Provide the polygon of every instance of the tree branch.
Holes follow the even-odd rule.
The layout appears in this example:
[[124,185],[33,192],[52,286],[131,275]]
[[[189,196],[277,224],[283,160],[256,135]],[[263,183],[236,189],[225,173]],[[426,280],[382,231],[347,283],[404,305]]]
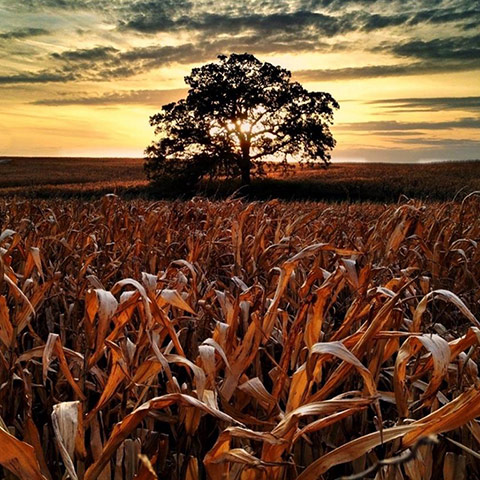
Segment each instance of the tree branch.
[[264,156],[267,156],[274,155],[282,149],[293,141],[293,137],[289,137],[288,139],[283,142],[279,144],[271,151],[263,153],[259,153],[255,155],[251,156],[251,160],[255,160]]

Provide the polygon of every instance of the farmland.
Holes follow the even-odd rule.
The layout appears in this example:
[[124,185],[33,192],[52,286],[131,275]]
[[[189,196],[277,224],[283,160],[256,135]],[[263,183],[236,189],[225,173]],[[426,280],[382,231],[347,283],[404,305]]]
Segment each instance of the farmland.
[[[425,164],[390,164],[334,163],[326,170],[322,168],[296,168],[285,176],[268,167],[267,176],[254,180],[249,192],[252,198],[266,200],[271,198],[315,200],[395,202],[402,196],[433,201],[463,198],[466,194],[480,189],[480,161],[452,162]],[[161,196],[176,197],[177,191],[169,192],[167,188],[150,189],[145,179],[142,159],[102,158],[18,158],[0,160],[0,196],[21,196],[30,198],[71,197],[98,197],[111,192],[130,198],[153,198]],[[199,187],[197,193],[217,197],[227,197],[240,187],[236,182],[210,182],[206,180]]]
[[479,478],[480,408],[479,346],[480,338],[480,241],[479,197],[473,194],[458,202],[426,203],[413,199],[395,204],[359,203],[213,201],[196,197],[188,201],[125,200],[112,194],[92,200],[52,198],[45,200],[6,197],[0,201],[0,402],[0,465],[21,479],[56,479],[66,475],[81,479],[282,479],[390,478],[413,480]]

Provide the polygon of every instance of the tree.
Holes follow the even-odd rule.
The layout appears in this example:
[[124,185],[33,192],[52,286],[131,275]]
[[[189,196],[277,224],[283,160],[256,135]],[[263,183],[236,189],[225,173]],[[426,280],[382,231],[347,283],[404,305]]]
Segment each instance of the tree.
[[335,142],[329,127],[333,121],[333,110],[340,107],[330,94],[322,92],[309,92],[297,82],[291,81],[291,73],[283,68],[259,61],[254,55],[246,54],[219,55],[219,62],[207,64],[194,70],[184,79],[190,88],[186,98],[163,106],[160,112],[150,118],[150,124],[155,127],[155,134],[161,137],[146,149],[145,171],[150,180],[157,181],[163,178],[178,179],[187,184],[195,184],[203,175],[220,176],[241,176],[242,184],[249,184],[252,174],[261,172],[262,160],[271,159],[323,162],[328,165]]

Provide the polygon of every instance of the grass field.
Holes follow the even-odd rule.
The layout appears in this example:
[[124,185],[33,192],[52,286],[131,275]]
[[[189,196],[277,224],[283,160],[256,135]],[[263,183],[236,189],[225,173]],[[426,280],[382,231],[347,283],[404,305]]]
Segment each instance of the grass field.
[[[480,161],[426,164],[334,164],[328,169],[299,169],[285,177],[281,178],[275,173],[271,173],[268,177],[254,181],[250,191],[251,198],[264,199],[272,198],[295,199],[332,200],[338,201],[349,200],[397,201],[400,196],[433,200],[452,200],[456,195],[461,198],[470,192],[480,190]],[[65,196],[100,196],[106,193],[113,192],[131,197],[139,196],[149,198],[161,195],[174,196],[176,192],[169,192],[168,188],[152,191],[145,180],[142,159],[114,159],[16,158],[4,163],[0,160],[0,195],[18,195],[36,197]],[[236,182],[204,182],[197,192],[226,197],[240,187]]]
[[174,479],[179,480],[281,480],[348,479],[443,480],[479,479],[480,411],[480,284],[480,200],[473,194],[462,202],[426,203],[411,201],[388,206],[377,203],[264,202],[248,203],[238,200],[214,202],[198,197],[189,201],[124,200],[112,195],[96,200],[52,198],[48,200],[0,199],[0,461],[6,478],[45,480],[67,477],[88,480]]

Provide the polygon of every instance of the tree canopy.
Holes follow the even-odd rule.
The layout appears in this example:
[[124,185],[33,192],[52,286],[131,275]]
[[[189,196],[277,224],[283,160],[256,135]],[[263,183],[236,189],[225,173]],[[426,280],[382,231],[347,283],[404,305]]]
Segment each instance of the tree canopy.
[[234,177],[240,175],[244,184],[250,183],[251,175],[261,171],[262,161],[268,159],[285,161],[291,160],[330,163],[330,151],[336,146],[329,127],[333,122],[333,112],[339,105],[330,94],[323,92],[310,92],[297,82],[291,81],[291,71],[259,60],[249,53],[218,56],[219,61],[196,68],[184,79],[190,88],[186,98],[163,106],[160,112],[150,117],[150,122],[159,138],[146,149],[145,170],[149,179],[155,181],[165,178],[179,179],[191,185],[205,175]]

